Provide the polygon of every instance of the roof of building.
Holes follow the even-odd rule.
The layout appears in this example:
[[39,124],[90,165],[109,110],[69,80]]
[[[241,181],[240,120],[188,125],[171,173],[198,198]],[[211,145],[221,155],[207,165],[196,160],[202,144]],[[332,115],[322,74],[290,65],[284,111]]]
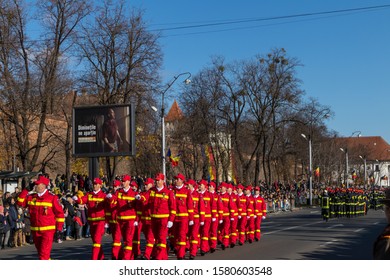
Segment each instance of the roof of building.
[[184,115],[178,104],[176,100],[175,99],[168,113],[165,117],[165,121],[167,122],[171,122],[179,120],[183,118],[184,116]]
[[352,137],[336,138],[335,141],[341,148],[348,149],[348,154],[352,153],[356,156],[360,156],[364,157],[368,160],[373,161],[377,160],[380,161],[390,161],[390,146],[382,137],[378,136],[368,136],[364,137]]

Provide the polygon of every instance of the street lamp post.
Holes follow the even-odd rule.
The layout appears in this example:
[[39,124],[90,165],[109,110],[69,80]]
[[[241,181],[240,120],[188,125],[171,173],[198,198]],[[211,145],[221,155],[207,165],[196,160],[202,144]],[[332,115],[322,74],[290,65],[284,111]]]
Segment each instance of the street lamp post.
[[344,176],[345,178],[346,188],[350,187],[349,186],[348,179],[348,168],[349,170],[348,161],[348,150],[347,148],[343,149],[345,148],[340,148],[341,151],[345,153],[345,176]]
[[304,134],[301,134],[301,136],[307,140],[308,140],[309,146],[309,205],[312,206],[312,143],[310,135],[308,137]]
[[162,138],[162,174],[163,172],[165,179],[166,177],[166,158],[165,151],[166,147],[165,130],[165,108],[164,104],[165,94],[168,90],[175,82],[178,78],[184,75],[187,75],[187,78],[184,80],[185,84],[189,84],[191,82],[189,78],[191,77],[191,73],[189,72],[185,72],[179,74],[173,78],[171,82],[170,82],[162,93],[162,99],[161,114],[161,118]]
[[367,185],[367,163],[365,155],[364,157],[360,155],[359,156],[364,162],[364,185],[365,189]]

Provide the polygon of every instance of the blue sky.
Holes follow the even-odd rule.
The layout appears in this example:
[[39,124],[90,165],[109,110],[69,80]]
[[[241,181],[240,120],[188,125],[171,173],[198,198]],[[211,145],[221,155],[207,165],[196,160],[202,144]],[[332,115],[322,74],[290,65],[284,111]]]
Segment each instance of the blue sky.
[[322,1],[261,0],[239,1],[226,0],[222,1],[149,1],[130,1],[131,6],[144,10],[144,19],[151,30],[164,29],[160,42],[164,56],[163,77],[168,82],[177,74],[189,71],[194,75],[209,64],[213,55],[225,56],[227,62],[252,58],[258,54],[265,54],[274,48],[285,48],[289,56],[299,59],[303,66],[298,71],[298,77],[303,81],[302,88],[306,93],[306,98],[314,96],[321,104],[330,106],[336,115],[327,122],[328,127],[336,131],[342,136],[349,136],[356,131],[360,131],[363,136],[381,136],[390,143],[390,132],[387,117],[390,112],[390,32],[390,7],[380,9],[339,13],[266,21],[256,21],[239,24],[223,25],[211,27],[169,30],[167,28],[220,22],[230,20],[256,19],[333,11],[384,5],[390,5],[390,1],[336,1],[332,0]]

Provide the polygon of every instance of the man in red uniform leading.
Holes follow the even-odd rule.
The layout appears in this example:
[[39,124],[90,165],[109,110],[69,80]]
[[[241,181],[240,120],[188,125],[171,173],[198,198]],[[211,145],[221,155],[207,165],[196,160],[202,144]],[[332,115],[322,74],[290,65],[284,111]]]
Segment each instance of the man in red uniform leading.
[[148,204],[151,218],[151,222],[153,234],[155,239],[155,254],[156,252],[155,260],[168,260],[166,241],[168,233],[168,229],[173,226],[173,222],[175,218],[176,212],[176,203],[173,192],[166,187],[165,186],[165,176],[160,173],[155,176],[156,183],[155,187],[151,188],[150,193]]
[[28,207],[30,218],[32,237],[40,260],[46,260],[50,259],[50,255],[55,232],[57,231],[61,231],[64,223],[64,212],[57,196],[49,192],[47,188],[50,182],[49,179],[41,175],[35,182],[35,193],[29,194],[28,190],[24,189],[20,194],[18,198],[17,203],[19,206],[24,208]]
[[102,243],[102,237],[105,232],[105,223],[106,219],[105,214],[106,205],[108,202],[106,199],[106,195],[101,189],[103,181],[99,178],[95,178],[93,182],[93,191],[87,193],[87,195],[81,197],[75,196],[72,198],[78,203],[87,205],[88,211],[88,217],[87,219],[90,226],[91,237],[93,242],[92,255],[92,260],[100,260],[104,259],[104,255],[101,243]]

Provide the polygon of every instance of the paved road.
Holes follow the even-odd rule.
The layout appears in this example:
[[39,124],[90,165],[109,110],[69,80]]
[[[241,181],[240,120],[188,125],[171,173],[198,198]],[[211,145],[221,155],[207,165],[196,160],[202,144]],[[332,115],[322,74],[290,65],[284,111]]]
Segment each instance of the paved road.
[[[309,208],[295,211],[270,214],[263,223],[262,230],[263,235],[260,241],[224,250],[218,249],[215,253],[197,257],[198,260],[299,260],[371,260],[372,245],[376,237],[384,227],[386,223],[383,211],[369,211],[367,216],[350,219],[335,219],[325,222],[320,219],[320,210],[316,208]],[[52,258],[60,260],[89,260],[91,256],[91,239],[85,239],[78,241],[65,241],[61,244],[53,243]],[[34,245],[2,250],[0,252],[0,260],[37,260],[37,255]],[[110,236],[103,236],[103,246],[106,258],[110,260]],[[170,255],[169,259],[175,259],[174,255]]]
[[378,211],[369,211],[367,216],[358,217],[350,219],[346,218],[329,220],[328,222],[322,221],[319,217],[320,213],[320,209],[316,208],[312,209],[304,209],[294,212],[283,213],[270,215],[268,219],[264,221],[262,228],[262,238],[259,243],[245,244],[236,251],[236,247],[227,251],[219,251],[215,253],[217,255],[207,255],[203,257],[207,259],[248,260],[368,260],[372,259],[372,245],[376,238],[386,225],[386,221],[382,210]]

